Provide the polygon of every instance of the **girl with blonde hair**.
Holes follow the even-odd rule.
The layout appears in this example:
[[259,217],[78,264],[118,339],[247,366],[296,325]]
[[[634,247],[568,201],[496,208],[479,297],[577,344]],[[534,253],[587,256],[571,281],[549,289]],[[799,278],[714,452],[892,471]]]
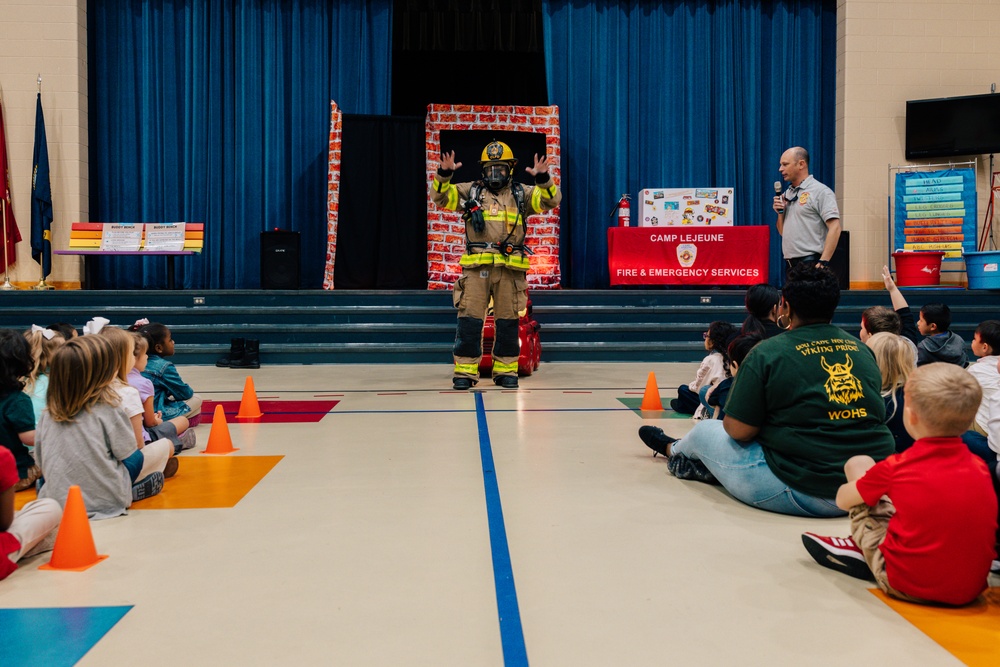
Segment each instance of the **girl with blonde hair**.
[[51,359],[55,352],[66,341],[63,337],[51,329],[45,329],[35,325],[23,334],[29,344],[31,355],[35,362],[35,366],[31,373],[25,377],[25,391],[31,400],[36,428],[45,406],[48,385],[48,372]]
[[35,437],[35,457],[43,472],[44,481],[38,492],[39,498],[53,498],[64,506],[70,485],[79,485],[90,518],[101,519],[122,515],[133,501],[156,495],[163,487],[163,470],[169,457],[170,442],[162,439],[138,450],[134,429],[121,405],[121,400],[114,384],[122,366],[121,358],[108,338],[98,335],[86,335],[67,342],[56,353],[51,362],[47,409],[43,414]]
[[909,340],[897,334],[886,332],[872,334],[865,342],[873,352],[882,377],[881,394],[885,402],[886,410],[886,424],[892,433],[895,443],[895,452],[902,452],[913,444],[913,439],[906,431],[902,417],[905,399],[904,386],[908,378],[916,367],[916,357],[913,346]]

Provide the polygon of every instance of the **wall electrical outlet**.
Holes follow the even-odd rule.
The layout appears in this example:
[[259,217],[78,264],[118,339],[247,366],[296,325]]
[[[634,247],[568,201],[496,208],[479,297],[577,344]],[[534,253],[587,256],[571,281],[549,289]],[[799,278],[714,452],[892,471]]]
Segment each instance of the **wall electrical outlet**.
[[193,305],[197,306],[200,305],[205,305],[205,297],[200,296],[197,296],[193,297]]
[[709,296],[701,296],[700,299],[700,303],[703,304],[711,304],[712,298]]

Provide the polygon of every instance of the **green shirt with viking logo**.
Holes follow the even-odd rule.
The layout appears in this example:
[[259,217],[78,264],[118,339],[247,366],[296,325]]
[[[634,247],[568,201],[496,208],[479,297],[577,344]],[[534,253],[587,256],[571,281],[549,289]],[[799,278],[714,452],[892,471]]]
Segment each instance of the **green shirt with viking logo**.
[[845,483],[844,464],[851,456],[864,454],[880,461],[894,452],[893,438],[884,423],[885,405],[880,393],[881,377],[873,352],[857,338],[830,324],[816,324],[799,327],[763,341],[752,350],[739,369],[726,404],[726,413],[741,422],[761,428],[754,440],[762,446],[766,461],[776,476],[795,490],[818,497],[833,498],[841,484]]

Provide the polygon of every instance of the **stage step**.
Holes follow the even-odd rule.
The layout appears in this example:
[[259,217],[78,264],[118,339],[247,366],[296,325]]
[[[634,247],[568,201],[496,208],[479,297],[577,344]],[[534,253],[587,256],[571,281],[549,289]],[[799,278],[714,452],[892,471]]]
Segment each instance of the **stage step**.
[[[227,353],[232,337],[254,337],[260,339],[262,363],[285,364],[342,363],[450,363],[456,319],[449,291],[14,291],[0,293],[0,324],[19,330],[64,320],[79,329],[93,316],[107,317],[114,325],[125,326],[142,317],[168,324],[177,343],[173,361],[182,364],[212,364]],[[698,361],[705,355],[701,335],[715,319],[739,324],[744,316],[742,290],[646,290],[553,290],[532,292],[533,315],[541,323],[542,361],[623,361],[656,362]],[[953,309],[953,329],[969,343],[976,325],[982,320],[1000,317],[1000,292],[926,288],[903,291],[916,313],[922,303],[945,302]],[[890,305],[885,291],[844,291],[834,323],[856,336],[862,310],[872,305]]]

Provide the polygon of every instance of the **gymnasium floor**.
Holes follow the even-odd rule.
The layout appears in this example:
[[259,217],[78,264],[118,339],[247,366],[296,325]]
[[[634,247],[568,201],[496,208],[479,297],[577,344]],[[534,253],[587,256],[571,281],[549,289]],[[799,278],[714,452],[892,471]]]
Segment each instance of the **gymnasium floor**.
[[432,666],[855,665],[995,665],[1000,663],[1000,587],[971,609],[943,610],[888,603],[867,584],[816,566],[800,544],[803,530],[846,535],[847,520],[797,519],[746,508],[715,487],[673,479],[636,437],[637,427],[648,422],[680,436],[693,421],[636,409],[652,370],[665,403],[697,364],[545,364],[515,392],[480,383],[481,392],[451,392],[448,365],[268,366],[251,373],[265,418],[256,424],[234,420],[247,374],[213,367],[181,367],[182,376],[209,401],[225,401],[231,442],[239,450],[224,456],[202,454],[212,426],[210,414],[198,429],[198,447],[182,454],[180,471],[160,496],[135,505],[128,516],[90,523],[98,552],[110,557],[83,572],[42,571],[49,554],[27,560],[0,588],[0,665],[425,665]]

